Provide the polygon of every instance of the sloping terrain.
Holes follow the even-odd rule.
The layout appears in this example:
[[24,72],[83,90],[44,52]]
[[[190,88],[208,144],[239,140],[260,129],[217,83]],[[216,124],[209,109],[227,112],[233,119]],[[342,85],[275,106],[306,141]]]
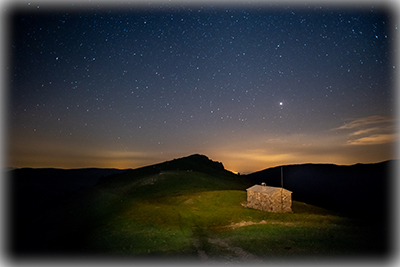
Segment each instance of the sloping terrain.
[[388,255],[387,241],[382,236],[382,230],[377,224],[343,217],[337,213],[300,202],[293,201],[293,213],[282,214],[265,212],[247,208],[242,205],[246,200],[246,188],[254,184],[243,176],[236,175],[225,170],[221,163],[211,161],[205,156],[196,155],[126,172],[105,177],[94,187],[73,195],[67,200],[38,217],[33,216],[21,231],[25,234],[18,235],[12,251],[17,258],[29,255],[72,257],[70,256],[102,258],[106,257],[153,261],[154,259],[230,262],[265,262],[298,259],[324,259],[331,257],[383,257]]

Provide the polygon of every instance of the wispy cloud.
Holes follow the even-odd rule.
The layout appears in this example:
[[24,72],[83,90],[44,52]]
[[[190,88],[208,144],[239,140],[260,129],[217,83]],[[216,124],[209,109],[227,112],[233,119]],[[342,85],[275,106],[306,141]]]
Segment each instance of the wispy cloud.
[[361,135],[369,133],[376,132],[381,130],[381,128],[375,127],[372,128],[364,129],[351,133],[350,135],[353,136]]
[[347,143],[347,144],[352,145],[372,145],[383,144],[392,142],[396,141],[397,137],[397,134],[378,134],[370,136],[359,138],[360,139],[350,140]]
[[368,126],[372,124],[382,124],[393,123],[394,120],[391,118],[384,116],[374,115],[376,116],[371,116],[354,120],[339,127],[334,129],[347,129],[360,128]]
[[376,145],[388,143],[396,141],[398,136],[395,132],[395,119],[385,116],[380,116],[377,115],[356,119],[347,123],[346,124],[332,130],[349,130],[353,132],[347,134],[349,140],[345,143],[348,145]]

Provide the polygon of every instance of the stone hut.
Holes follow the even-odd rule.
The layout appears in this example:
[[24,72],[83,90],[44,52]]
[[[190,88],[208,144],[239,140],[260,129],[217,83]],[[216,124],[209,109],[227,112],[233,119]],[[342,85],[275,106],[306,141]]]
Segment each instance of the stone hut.
[[281,213],[288,212],[292,212],[292,192],[285,189],[284,188],[267,186],[263,182],[263,185],[255,185],[247,189],[247,207],[261,210],[271,212],[277,212]]

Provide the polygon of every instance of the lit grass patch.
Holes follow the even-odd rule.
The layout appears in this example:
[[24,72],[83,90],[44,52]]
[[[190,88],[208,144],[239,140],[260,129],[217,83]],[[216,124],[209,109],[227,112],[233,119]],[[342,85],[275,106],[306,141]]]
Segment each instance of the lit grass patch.
[[377,248],[375,240],[379,240],[378,234],[370,234],[371,228],[362,229],[352,221],[333,212],[300,202],[293,201],[293,213],[272,213],[243,207],[247,197],[244,185],[239,183],[228,184],[225,179],[202,173],[181,171],[169,171],[133,179],[125,188],[122,182],[99,189],[90,196],[87,206],[81,210],[86,211],[90,229],[86,237],[85,249],[101,254],[139,256],[200,257],[206,255],[211,259],[238,257],[236,251],[242,251],[244,255],[261,258],[302,257],[316,257],[328,255],[354,254],[364,251],[373,251]]
[[[194,240],[202,240],[202,247],[212,255],[216,255],[215,251],[225,251],[224,247],[216,249],[214,245],[207,242],[208,237],[232,235],[232,240],[241,244],[246,244],[246,237],[250,246],[258,248],[264,247],[256,242],[262,233],[266,231],[270,236],[274,229],[286,229],[281,227],[288,224],[322,226],[332,223],[335,217],[331,215],[319,215],[308,212],[304,204],[294,202],[296,206],[302,207],[302,213],[289,213],[285,214],[265,212],[246,208],[241,205],[246,199],[246,192],[235,190],[221,190],[219,191],[210,191],[164,196],[158,195],[144,199],[135,197],[126,197],[117,210],[113,212],[103,225],[94,231],[91,236],[90,246],[94,246],[100,251],[108,252],[112,254],[133,255],[146,255],[150,253],[155,253],[161,255],[184,254],[191,255],[197,250],[193,245]],[[270,226],[260,226],[262,231],[251,231],[252,228],[244,227],[240,230],[228,230],[232,224],[239,223],[245,221],[257,223],[262,221]],[[298,228],[290,227],[291,231]],[[281,238],[286,235],[277,235]]]

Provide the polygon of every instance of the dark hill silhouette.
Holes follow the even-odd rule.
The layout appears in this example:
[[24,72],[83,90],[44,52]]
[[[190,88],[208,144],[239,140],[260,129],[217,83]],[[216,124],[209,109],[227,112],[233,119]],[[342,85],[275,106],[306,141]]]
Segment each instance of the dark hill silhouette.
[[[373,164],[359,164],[348,166],[341,166],[330,164],[308,164],[283,166],[283,171],[284,183],[283,187],[293,192],[292,199],[301,201],[318,206],[346,213],[347,215],[366,216],[380,220],[386,215],[390,207],[391,191],[389,187],[394,168],[394,166],[399,162],[394,160]],[[265,182],[271,186],[281,186],[281,166],[267,169],[250,174],[245,176],[250,180],[258,184]]]
[[113,175],[101,178],[99,181],[101,184],[109,182],[116,179],[125,179],[122,177],[127,177],[127,179],[132,179],[132,177],[142,177],[144,176],[158,174],[165,171],[192,171],[204,173],[220,177],[222,175],[234,177],[236,178],[236,175],[231,172],[226,170],[221,162],[213,161],[206,156],[198,154],[194,154],[189,156],[168,161],[161,163],[143,167],[127,171],[124,175]]

